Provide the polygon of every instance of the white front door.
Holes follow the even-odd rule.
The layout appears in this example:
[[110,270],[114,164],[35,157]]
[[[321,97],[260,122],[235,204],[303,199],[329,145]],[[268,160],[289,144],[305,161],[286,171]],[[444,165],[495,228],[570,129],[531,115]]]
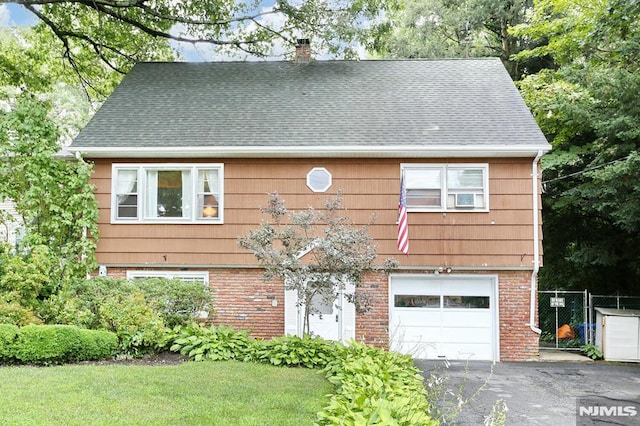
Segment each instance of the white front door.
[[341,325],[342,319],[342,307],[344,298],[341,294],[332,301],[326,300],[322,294],[316,294],[312,299],[310,312],[312,312],[309,316],[309,328],[311,336],[318,336],[328,340],[334,340],[338,341],[342,340],[342,329]]
[[[343,341],[348,341],[355,338],[355,306],[346,300],[343,292],[339,292],[338,296],[332,301],[323,298],[321,294],[316,295],[312,300],[312,313],[309,317],[309,328],[311,336],[318,336],[328,340]],[[299,305],[297,291],[288,289],[285,293],[285,333],[300,336],[304,335],[304,317],[305,311],[304,306]],[[352,291],[353,286],[347,286],[346,291]]]

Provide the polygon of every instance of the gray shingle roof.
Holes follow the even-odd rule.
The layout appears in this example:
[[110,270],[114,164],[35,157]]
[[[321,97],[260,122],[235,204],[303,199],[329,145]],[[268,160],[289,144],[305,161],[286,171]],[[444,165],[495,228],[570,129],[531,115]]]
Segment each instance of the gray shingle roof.
[[351,61],[317,61],[302,65],[289,62],[155,63],[141,63],[136,65],[73,142],[70,149],[91,153],[101,151],[128,152],[135,148],[145,152],[168,149],[199,149],[252,152],[293,149],[392,151],[404,148],[432,150],[436,147],[463,150],[467,148],[532,151],[550,147],[500,61],[496,58],[463,60]]

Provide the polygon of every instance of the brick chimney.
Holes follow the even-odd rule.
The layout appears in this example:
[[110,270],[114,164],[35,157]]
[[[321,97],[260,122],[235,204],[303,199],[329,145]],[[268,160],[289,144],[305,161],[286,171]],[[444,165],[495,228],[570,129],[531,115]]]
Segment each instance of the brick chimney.
[[310,43],[310,39],[297,39],[294,62],[300,64],[309,63],[311,55]]

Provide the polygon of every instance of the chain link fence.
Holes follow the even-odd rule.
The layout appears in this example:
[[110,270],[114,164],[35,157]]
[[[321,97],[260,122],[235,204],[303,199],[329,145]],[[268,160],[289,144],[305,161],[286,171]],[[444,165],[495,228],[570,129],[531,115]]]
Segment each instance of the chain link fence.
[[586,291],[539,291],[538,298],[539,326],[542,331],[540,338],[540,349],[554,349],[577,350],[589,340],[587,327],[588,309],[588,295]]
[[625,296],[593,295],[585,291],[567,291],[555,290],[553,291],[538,291],[538,302],[539,326],[542,331],[540,338],[540,349],[578,350],[582,345],[595,342],[596,307],[620,309],[640,309],[640,297],[634,296]]

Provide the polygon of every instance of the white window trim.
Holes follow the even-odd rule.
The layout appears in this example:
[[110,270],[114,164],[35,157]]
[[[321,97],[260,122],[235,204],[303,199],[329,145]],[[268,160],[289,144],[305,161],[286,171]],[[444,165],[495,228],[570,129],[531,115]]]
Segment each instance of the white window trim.
[[[489,163],[401,163],[399,169],[402,177],[405,169],[419,169],[424,168],[441,169],[442,173],[441,178],[441,206],[432,208],[407,206],[407,212],[466,212],[473,213],[490,212],[489,199]],[[484,207],[480,208],[457,207],[447,207],[447,199],[449,192],[447,185],[447,168],[458,168],[483,169],[483,173]]]
[[[308,172],[306,177],[307,183],[307,187],[314,192],[326,192],[332,185],[332,174],[324,167],[314,167]],[[311,176],[314,172],[321,172],[325,173],[328,177],[328,183],[323,187],[318,188],[314,188],[312,181]]]
[[209,271],[189,271],[167,270],[128,270],[126,273],[126,279],[149,278],[159,278],[176,279],[187,278],[191,279],[196,278],[202,279],[203,284],[208,285],[209,283]]
[[[224,224],[224,163],[118,163],[112,164],[111,181],[110,208],[111,213],[110,218],[112,224]],[[145,170],[186,170],[191,169],[192,195],[193,205],[191,218],[145,218],[144,213],[146,198],[145,189],[147,184]],[[197,216],[197,210],[195,207],[197,200],[197,186],[198,170],[214,168],[219,170],[219,181],[218,218],[202,218]],[[122,169],[137,170],[138,218],[117,218],[117,186],[116,171]]]
[[[152,278],[164,278],[168,279],[195,278],[201,279],[204,286],[209,286],[209,271],[178,271],[164,270],[160,271],[148,270],[128,270],[125,277],[129,280],[133,279]],[[210,312],[206,311],[198,311],[198,317],[202,319],[208,318]]]

